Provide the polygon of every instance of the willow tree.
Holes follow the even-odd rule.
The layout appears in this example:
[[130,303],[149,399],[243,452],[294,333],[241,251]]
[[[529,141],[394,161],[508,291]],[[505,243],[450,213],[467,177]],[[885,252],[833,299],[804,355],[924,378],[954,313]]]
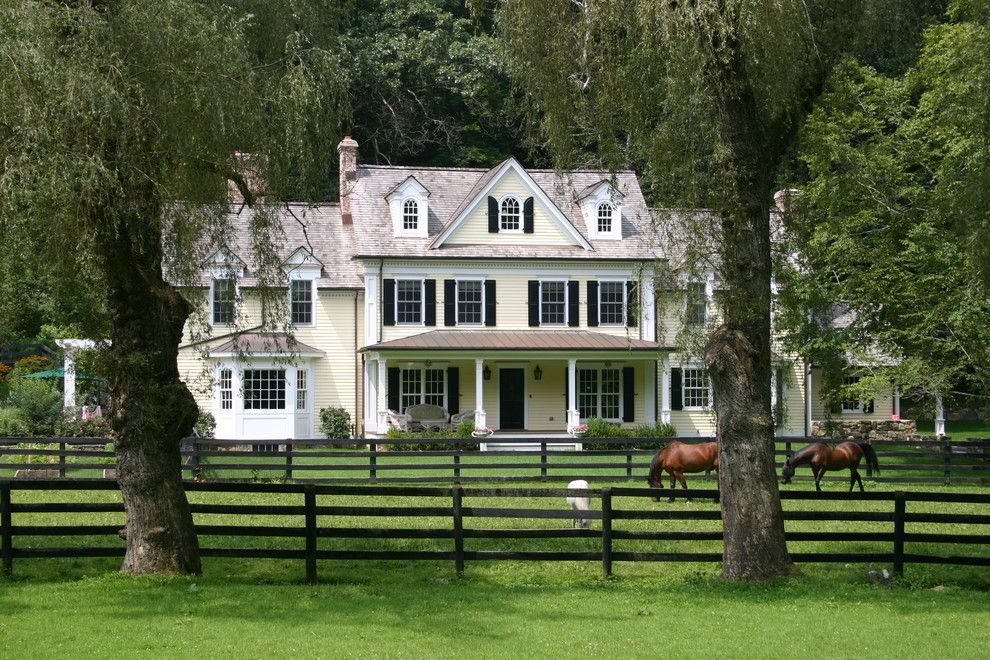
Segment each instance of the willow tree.
[[[342,75],[333,54],[334,14],[314,3],[268,10],[264,26],[244,3],[189,0],[3,0],[0,17],[0,223],[25,222],[59,240],[57,258],[98,270],[104,282],[112,345],[107,354],[112,398],[108,408],[116,438],[119,480],[126,513],[126,553],[122,570],[133,572],[199,572],[200,560],[191,515],[181,482],[179,445],[198,417],[197,405],[177,374],[177,348],[192,307],[171,285],[195,280],[202,244],[223,242],[229,185],[235,184],[248,202],[258,205],[253,227],[263,264],[274,228],[272,208],[290,190],[304,198],[309,183],[322,179],[340,121]],[[263,203],[236,152],[248,152],[266,167]]]
[[794,572],[786,547],[782,513],[774,470],[774,424],[771,412],[771,271],[770,208],[782,161],[789,152],[802,118],[808,113],[834,63],[857,50],[896,40],[917,27],[934,3],[852,0],[574,0],[504,0],[497,4],[498,27],[510,50],[545,140],[561,165],[600,157],[606,167],[618,167],[627,158],[642,163],[653,193],[670,203],[711,209],[713,218],[703,241],[713,240],[718,252],[713,261],[726,291],[718,299],[723,322],[705,340],[704,358],[712,379],[720,456],[724,542],[723,576],[732,579],[767,579]]

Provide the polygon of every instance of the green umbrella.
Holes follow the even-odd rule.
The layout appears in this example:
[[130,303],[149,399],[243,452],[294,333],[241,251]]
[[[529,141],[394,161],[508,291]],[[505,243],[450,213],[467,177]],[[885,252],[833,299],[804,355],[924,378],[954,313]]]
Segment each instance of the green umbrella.
[[[43,379],[61,379],[65,377],[64,370],[63,368],[59,368],[23,375],[22,378]],[[95,381],[106,382],[107,379],[100,377],[95,377],[77,373],[76,376],[76,380],[83,381]]]

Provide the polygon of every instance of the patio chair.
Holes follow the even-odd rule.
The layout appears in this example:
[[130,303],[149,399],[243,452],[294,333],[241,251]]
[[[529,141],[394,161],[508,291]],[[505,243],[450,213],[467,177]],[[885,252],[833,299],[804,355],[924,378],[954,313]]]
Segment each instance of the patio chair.
[[451,429],[456,429],[459,424],[463,421],[467,419],[473,420],[475,416],[475,410],[470,410],[464,412],[453,415],[451,415],[450,419],[450,423]]
[[410,430],[411,416],[408,414],[399,413],[393,410],[389,409],[386,411],[387,423],[393,428],[405,432]]
[[420,428],[427,430],[447,427],[449,423],[449,416],[446,410],[440,406],[429,404],[417,404],[406,407],[406,413],[410,418],[410,425],[413,429]]

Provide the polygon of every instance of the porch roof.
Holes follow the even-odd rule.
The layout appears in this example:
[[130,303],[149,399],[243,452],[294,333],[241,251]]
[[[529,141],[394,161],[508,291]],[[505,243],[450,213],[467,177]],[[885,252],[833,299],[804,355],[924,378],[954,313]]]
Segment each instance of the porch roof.
[[322,356],[325,352],[295,340],[284,333],[259,333],[245,332],[214,348],[210,349],[209,354],[214,357],[233,356],[242,354],[257,356],[279,355],[298,356]]
[[481,330],[434,330],[423,333],[368,346],[361,351],[386,351],[390,350],[409,351],[437,350],[504,351],[614,351],[655,352],[665,350],[676,350],[673,346],[662,346],[658,343],[634,338],[580,330],[487,331]]

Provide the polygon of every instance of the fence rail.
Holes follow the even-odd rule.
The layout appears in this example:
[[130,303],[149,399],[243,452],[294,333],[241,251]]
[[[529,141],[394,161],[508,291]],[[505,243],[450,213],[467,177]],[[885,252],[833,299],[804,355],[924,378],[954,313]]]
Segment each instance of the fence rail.
[[[185,478],[214,481],[251,481],[279,479],[318,483],[385,483],[564,482],[579,478],[644,479],[657,447],[674,438],[585,439],[585,451],[555,451],[553,439],[535,437],[531,440],[498,441],[505,446],[517,441],[533,449],[500,448],[480,451],[474,439],[278,440],[233,440],[189,438],[181,450]],[[895,441],[879,440],[871,443],[879,456],[880,474],[874,474],[864,462],[861,466],[865,477],[878,482],[933,484],[990,484],[990,439],[954,440],[946,437]],[[115,458],[111,443],[99,438],[0,438],[0,476],[15,476],[17,470],[43,470],[47,473],[28,472],[25,477],[114,477]],[[778,439],[776,451],[778,469],[792,450],[821,438]],[[689,443],[708,442],[715,438],[684,437],[676,439]],[[795,480],[811,480],[810,469],[801,467]],[[835,472],[825,480],[847,481],[848,477]]]
[[[306,580],[316,582],[319,560],[452,560],[457,574],[462,575],[466,562],[499,560],[600,561],[604,576],[612,575],[614,562],[720,562],[721,551],[702,552],[688,548],[645,551],[623,547],[629,541],[697,542],[722,540],[722,530],[628,529],[623,521],[718,521],[719,510],[623,507],[617,500],[634,503],[658,495],[665,497],[676,491],[616,487],[597,489],[472,487],[362,486],[323,486],[312,484],[189,483],[186,490],[198,493],[246,493],[262,498],[273,495],[301,495],[299,504],[191,504],[199,537],[225,540],[254,538],[296,540],[296,547],[252,547],[242,540],[231,546],[206,545],[200,552],[204,557],[290,559],[305,561]],[[890,507],[880,511],[785,510],[785,521],[825,521],[886,524],[885,531],[785,531],[788,542],[871,543],[885,545],[888,550],[863,552],[839,550],[790,553],[795,562],[889,563],[901,575],[906,564],[941,564],[990,566],[990,555],[951,554],[955,546],[990,545],[990,534],[961,533],[955,526],[990,525],[990,494],[903,492],[844,493],[783,491],[780,496],[786,501],[816,502],[883,503]],[[12,572],[14,559],[120,557],[125,549],[117,534],[122,524],[23,524],[20,517],[32,514],[58,514],[60,523],[72,516],[96,513],[123,513],[123,505],[116,502],[16,502],[13,495],[30,491],[103,491],[119,489],[116,482],[96,480],[0,480],[0,556],[5,572]],[[512,498],[542,498],[561,504],[565,496],[587,497],[599,504],[577,515],[596,523],[599,529],[564,527],[521,528],[492,526],[492,522],[545,520],[569,523],[576,513],[567,509],[512,506]],[[596,539],[599,545],[591,550],[486,548],[484,541],[527,539]],[[215,514],[239,517],[264,515],[292,517],[303,524],[201,524],[202,517]],[[932,503],[976,505],[980,513],[937,513],[907,510],[909,505]],[[385,542],[398,539],[450,541],[446,549],[413,549],[389,547]],[[390,497],[389,503],[348,505],[321,503],[318,498],[365,497]],[[365,527],[340,518],[400,519],[392,526]],[[710,499],[718,496],[714,489],[677,491],[676,495]],[[22,543],[26,538],[55,537],[62,545],[49,547]],[[908,531],[908,526],[924,523],[950,528],[937,533]],[[910,552],[915,543],[950,547],[948,552]],[[102,538],[102,545],[69,544],[69,539],[82,536]],[[410,522],[424,518],[441,519],[442,527],[413,526]],[[353,540],[380,542],[382,547],[372,548],[346,545]],[[507,506],[472,505],[479,499],[507,501]],[[319,539],[335,540],[340,547],[320,548]],[[423,499],[438,499],[442,502],[423,507]]]

